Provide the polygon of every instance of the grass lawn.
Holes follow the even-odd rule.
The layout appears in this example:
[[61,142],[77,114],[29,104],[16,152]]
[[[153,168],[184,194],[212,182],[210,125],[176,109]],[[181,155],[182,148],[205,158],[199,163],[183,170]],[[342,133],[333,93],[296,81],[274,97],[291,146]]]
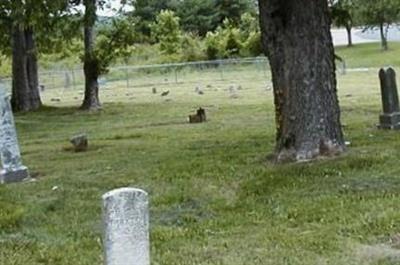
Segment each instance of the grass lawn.
[[[270,264],[394,265],[400,263],[400,133],[376,130],[376,125],[381,108],[377,72],[360,72],[337,77],[346,140],[351,143],[347,152],[341,157],[300,164],[274,165],[266,158],[273,152],[275,135],[272,93],[263,86],[268,78],[238,79],[243,88],[237,92],[238,98],[233,98],[228,90],[231,80],[210,83],[204,90],[204,95],[195,95],[193,83],[172,84],[158,89],[172,91],[166,99],[152,94],[151,87],[138,87],[128,91],[122,86],[102,91],[104,110],[98,113],[87,113],[76,110],[81,96],[79,91],[67,92],[61,102],[51,102],[51,90],[42,94],[47,107],[35,113],[15,115],[24,162],[37,178],[36,182],[0,186],[0,265],[102,265],[101,220],[101,195],[112,189],[127,186],[141,188],[149,192],[151,205],[151,257],[153,265],[237,265]],[[88,152],[78,154],[67,150],[69,136],[85,131],[89,136],[90,148]],[[189,125],[186,116],[200,106],[206,108],[209,121],[203,124]],[[357,49],[369,50],[368,45],[353,49],[364,60],[365,54]],[[350,54],[349,49],[342,49],[339,54]],[[371,56],[380,53],[379,46]]]
[[347,66],[352,68],[367,67],[374,67],[379,68],[385,66],[400,66],[400,42],[389,42],[389,50],[384,52],[381,49],[380,43],[378,41],[377,43],[373,43],[356,45],[350,48],[345,46],[336,47],[336,53],[342,57],[346,62]]

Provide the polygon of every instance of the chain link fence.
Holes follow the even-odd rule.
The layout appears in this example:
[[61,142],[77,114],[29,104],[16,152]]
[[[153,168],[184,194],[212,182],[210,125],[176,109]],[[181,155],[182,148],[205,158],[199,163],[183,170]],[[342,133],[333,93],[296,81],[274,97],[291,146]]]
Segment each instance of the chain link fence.
[[[230,59],[221,60],[204,61],[151,65],[135,66],[121,66],[111,67],[107,74],[102,75],[99,79],[100,86],[111,87],[115,85],[121,86],[122,85],[128,88],[146,86],[154,86],[164,84],[227,80],[233,80],[239,77],[242,79],[254,79],[254,77],[266,77],[269,75],[268,68],[269,68],[268,61],[265,57],[258,57],[254,58]],[[53,89],[83,89],[84,85],[84,74],[82,69],[65,69],[54,71],[39,71],[39,78],[40,87],[42,90]],[[11,79],[4,79],[3,81],[10,90],[11,85]],[[247,74],[247,76],[238,76],[241,72]]]
[[[127,89],[131,91],[141,91],[137,88],[145,89],[149,87],[146,91],[153,87],[171,87],[175,86],[188,87],[205,87],[214,84],[219,84],[227,87],[233,84],[250,84],[256,87],[271,89],[271,75],[268,61],[266,57],[256,57],[252,58],[228,59],[221,60],[178,63],[150,65],[127,65],[111,67],[107,74],[102,75],[99,79],[100,90]],[[81,69],[65,69],[50,71],[39,71],[39,78],[40,89],[43,95],[50,94],[50,98],[55,97],[60,98],[69,93],[75,93],[74,98],[82,94],[84,87],[85,80],[83,70]],[[338,74],[346,74],[345,64],[338,61]],[[12,79],[4,79],[3,82],[8,90],[11,91]]]

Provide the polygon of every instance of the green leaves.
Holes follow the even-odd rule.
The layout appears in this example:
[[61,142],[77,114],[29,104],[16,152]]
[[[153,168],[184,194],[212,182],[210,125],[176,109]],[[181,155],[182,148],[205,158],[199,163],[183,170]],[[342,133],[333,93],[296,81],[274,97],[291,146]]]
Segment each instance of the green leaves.
[[237,27],[234,22],[227,19],[213,32],[208,32],[205,39],[207,57],[211,60],[222,58],[237,57],[238,55],[245,56],[257,56],[262,53],[261,46],[261,37],[258,22],[256,17],[249,13],[244,13],[242,16]]
[[126,58],[130,56],[133,50],[133,45],[135,41],[135,34],[131,27],[135,25],[127,18],[121,17],[117,17],[112,19],[110,25],[105,25],[99,28],[98,35],[95,51],[95,57],[102,59],[99,60],[100,66],[100,73],[105,73],[108,71],[107,68],[111,63],[115,62],[116,59],[121,57]]
[[132,16],[139,18],[138,31],[146,36],[150,36],[151,32],[151,28],[149,26],[155,19],[157,14],[163,10],[172,10],[179,17],[183,29],[187,32],[198,34],[199,36],[203,37],[210,31],[214,30],[227,18],[236,24],[238,24],[243,13],[249,12],[255,15],[256,11],[255,0],[232,0],[228,1],[224,0],[187,0],[183,1],[175,0],[136,0],[134,3],[134,11],[132,12]]
[[340,0],[338,1],[337,1],[331,5],[331,14],[334,24],[339,27],[345,27],[352,26],[353,23],[356,10],[355,8],[354,1],[352,0]]
[[355,4],[356,3],[359,9],[359,14],[361,19],[364,24],[372,26],[376,26],[382,24],[391,24],[399,19],[400,9],[400,0],[382,0],[378,1],[374,0],[356,0]]
[[159,42],[161,52],[168,55],[171,55],[179,52],[180,48],[180,42],[182,38],[182,34],[180,28],[179,19],[173,11],[167,10],[163,10],[158,14],[156,18],[156,22],[151,25],[152,36],[155,40]]

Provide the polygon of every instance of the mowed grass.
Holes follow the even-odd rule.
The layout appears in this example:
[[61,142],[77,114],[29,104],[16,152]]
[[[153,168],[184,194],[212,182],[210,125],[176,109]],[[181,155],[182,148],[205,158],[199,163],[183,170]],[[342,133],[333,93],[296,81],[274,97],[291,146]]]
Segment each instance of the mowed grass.
[[[254,79],[237,78],[234,82],[243,86],[233,98],[228,89],[233,80],[205,82],[204,95],[194,93],[195,82],[157,87],[159,91],[170,90],[168,97],[151,94],[151,87],[137,87],[131,90],[124,89],[122,85],[102,91],[104,109],[97,113],[77,111],[79,91],[72,91],[65,94],[61,102],[51,102],[51,91],[47,91],[43,96],[48,106],[35,113],[15,115],[24,163],[37,178],[36,182],[13,184],[0,186],[0,264],[59,265],[101,265],[102,261],[101,195],[112,189],[128,186],[145,189],[150,195],[151,249],[152,264],[169,265],[223,265],[279,264],[391,265],[400,263],[400,169],[398,161],[400,154],[400,133],[375,129],[380,111],[379,84],[376,72],[362,72],[339,76],[338,86],[345,135],[351,146],[343,156],[309,163],[277,165],[267,160],[274,150],[275,130],[272,93],[264,88],[269,77]],[[88,152],[78,153],[68,151],[68,137],[83,131],[89,135],[90,147]],[[208,123],[192,125],[187,123],[187,115],[200,106],[207,108]]]
[[346,62],[347,66],[352,68],[373,67],[378,68],[386,66],[400,66],[400,42],[389,42],[389,51],[382,51],[379,41],[378,43],[359,44],[349,48],[345,46],[336,47],[336,53],[343,58]]

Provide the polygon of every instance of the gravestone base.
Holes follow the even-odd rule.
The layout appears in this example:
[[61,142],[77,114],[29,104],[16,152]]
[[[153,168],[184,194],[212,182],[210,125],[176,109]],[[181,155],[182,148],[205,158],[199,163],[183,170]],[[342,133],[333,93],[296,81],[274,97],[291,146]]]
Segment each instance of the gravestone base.
[[400,129],[400,112],[394,112],[396,113],[388,114],[384,114],[380,115],[380,123],[378,126],[379,129],[392,129],[396,130]]
[[30,178],[29,172],[27,168],[24,168],[14,171],[7,172],[3,171],[0,172],[0,183],[6,183],[21,182],[27,180],[31,179]]

